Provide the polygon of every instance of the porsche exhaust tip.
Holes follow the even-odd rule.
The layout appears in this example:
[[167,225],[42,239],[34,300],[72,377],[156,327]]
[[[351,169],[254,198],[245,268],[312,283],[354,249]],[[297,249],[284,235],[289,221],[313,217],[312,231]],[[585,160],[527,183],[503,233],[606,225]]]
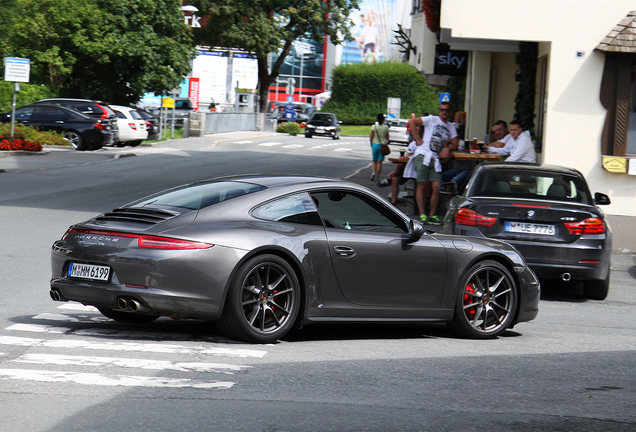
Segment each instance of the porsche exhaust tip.
[[49,295],[50,293],[50,296],[53,301],[65,302],[69,301],[65,298],[64,298],[60,291],[57,289],[51,289]]
[[133,313],[140,312],[145,309],[139,301],[133,298],[129,298],[119,297],[117,300],[117,304],[118,308],[122,311],[129,312]]

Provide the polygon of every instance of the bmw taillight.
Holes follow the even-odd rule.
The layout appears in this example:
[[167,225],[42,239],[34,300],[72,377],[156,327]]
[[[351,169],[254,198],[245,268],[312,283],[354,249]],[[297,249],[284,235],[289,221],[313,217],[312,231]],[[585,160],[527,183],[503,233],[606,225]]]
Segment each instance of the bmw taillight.
[[592,218],[588,218],[579,222],[564,223],[567,230],[570,234],[579,235],[597,235],[605,233],[605,226],[601,218],[594,217]]
[[474,210],[465,208],[460,208],[457,212],[455,216],[455,223],[459,225],[473,226],[482,227],[491,227],[497,220],[497,218],[484,216]]
[[215,245],[208,243],[157,236],[141,235],[137,234],[107,231],[70,228],[61,239],[64,240],[71,234],[81,234],[93,236],[97,239],[100,237],[120,237],[137,239],[139,247],[143,248],[160,249],[185,250],[208,249]]

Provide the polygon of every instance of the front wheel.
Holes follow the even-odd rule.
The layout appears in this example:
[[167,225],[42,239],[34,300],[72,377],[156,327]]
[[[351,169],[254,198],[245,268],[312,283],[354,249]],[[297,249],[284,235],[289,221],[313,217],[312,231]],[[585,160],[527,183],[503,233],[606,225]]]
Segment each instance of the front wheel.
[[312,135],[307,133],[305,133],[305,137],[308,138],[312,138]]
[[514,280],[506,268],[498,262],[486,260],[472,266],[460,286],[456,302],[453,320],[448,324],[454,331],[465,336],[478,339],[494,338],[503,333],[512,323],[518,303],[518,289]]
[[291,329],[298,314],[300,303],[300,287],[296,274],[288,263],[278,256],[266,254],[254,257],[249,260],[240,267],[230,287],[224,311],[217,325],[221,331],[233,338],[246,341],[260,343],[268,343],[273,342],[281,338]]

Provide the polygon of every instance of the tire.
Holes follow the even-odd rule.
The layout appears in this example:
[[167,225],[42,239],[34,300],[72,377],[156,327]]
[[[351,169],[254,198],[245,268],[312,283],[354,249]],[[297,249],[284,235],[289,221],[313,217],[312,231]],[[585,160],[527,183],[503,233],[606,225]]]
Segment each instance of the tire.
[[115,145],[117,147],[125,147],[127,144],[127,142],[117,141]]
[[146,324],[154,321],[160,317],[152,315],[147,315],[132,313],[117,311],[112,309],[104,308],[97,308],[102,315],[114,320],[120,322],[135,324]]
[[495,261],[485,260],[474,265],[470,268],[459,287],[453,319],[449,325],[454,331],[464,336],[476,339],[485,339],[494,338],[502,334],[506,329],[512,325],[518,302],[518,287],[508,270],[501,264]]
[[310,134],[305,133],[305,137],[308,138],[312,138],[312,135]]
[[610,277],[608,273],[607,279],[601,280],[597,280],[589,281],[585,282],[584,289],[584,293],[586,298],[593,300],[603,300],[607,297],[609,290]]
[[300,287],[296,274],[288,263],[283,259],[275,255],[266,254],[252,257],[239,268],[230,286],[224,310],[220,319],[217,323],[217,327],[229,337],[249,342],[262,343],[271,343],[283,337],[293,326],[299,311],[300,303]]
[[134,147],[139,146],[142,142],[142,140],[134,140],[136,141],[132,141],[128,143],[130,146]]
[[66,139],[75,150],[84,150],[86,149],[83,143],[83,141],[80,135],[77,131],[71,130],[66,130],[64,133],[64,139]]

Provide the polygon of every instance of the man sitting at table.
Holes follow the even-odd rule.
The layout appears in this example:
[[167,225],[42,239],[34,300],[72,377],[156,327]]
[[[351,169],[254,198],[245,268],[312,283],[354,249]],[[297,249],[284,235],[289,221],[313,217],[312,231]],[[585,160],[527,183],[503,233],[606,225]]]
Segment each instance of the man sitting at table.
[[509,132],[510,138],[503,147],[494,147],[491,145],[485,145],[484,149],[491,153],[496,153],[505,156],[509,156],[504,160],[507,162],[515,162],[536,163],[536,155],[534,147],[529,131],[523,131],[519,122],[515,120],[509,124]]
[[[497,120],[493,125],[491,129],[491,138],[489,146],[492,148],[503,148],[512,138],[508,131],[508,127],[506,122],[502,120]],[[495,153],[493,150],[491,153]]]

